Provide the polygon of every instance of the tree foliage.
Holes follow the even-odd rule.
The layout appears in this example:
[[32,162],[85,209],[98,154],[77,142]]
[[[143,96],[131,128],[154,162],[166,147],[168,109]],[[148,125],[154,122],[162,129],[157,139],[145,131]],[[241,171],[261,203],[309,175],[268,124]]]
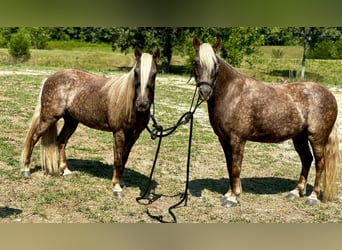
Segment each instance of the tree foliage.
[[161,52],[161,59],[163,71],[168,72],[170,64],[174,50],[182,44],[184,40],[184,28],[164,27],[152,27],[148,28],[144,27],[123,27],[116,29],[117,35],[117,39],[112,41],[112,46],[113,50],[118,49],[123,52],[127,53],[131,49],[135,47],[139,47],[142,49],[151,53],[158,47],[160,48]]
[[163,71],[168,72],[172,57],[175,53],[187,56],[190,60],[194,52],[192,45],[192,40],[195,35],[203,42],[214,43],[217,37],[221,37],[223,41],[222,47],[219,53],[226,61],[235,66],[239,66],[246,56],[258,52],[259,45],[299,45],[303,47],[303,55],[302,62],[304,66],[306,57],[315,58],[324,58],[337,59],[341,57],[341,49],[342,27],[34,27],[26,28],[6,27],[0,29],[0,47],[8,47],[10,39],[20,30],[25,30],[29,34],[32,47],[38,49],[46,49],[49,40],[62,40],[64,41],[75,40],[94,43],[107,43],[111,45],[113,49],[126,53],[135,47],[139,47],[146,51],[153,52],[158,46],[161,51],[161,62]]
[[18,32],[13,35],[10,40],[9,45],[9,53],[12,57],[16,63],[21,62],[27,61],[30,57],[31,56],[30,51],[30,42],[31,44],[30,36],[26,30],[24,29],[19,29]]

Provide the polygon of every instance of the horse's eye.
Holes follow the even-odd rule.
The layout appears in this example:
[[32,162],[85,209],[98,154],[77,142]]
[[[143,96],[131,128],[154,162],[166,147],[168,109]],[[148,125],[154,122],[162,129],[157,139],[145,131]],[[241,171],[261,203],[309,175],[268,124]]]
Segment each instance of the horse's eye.
[[198,64],[198,63],[195,59],[193,62],[193,66],[197,66]]

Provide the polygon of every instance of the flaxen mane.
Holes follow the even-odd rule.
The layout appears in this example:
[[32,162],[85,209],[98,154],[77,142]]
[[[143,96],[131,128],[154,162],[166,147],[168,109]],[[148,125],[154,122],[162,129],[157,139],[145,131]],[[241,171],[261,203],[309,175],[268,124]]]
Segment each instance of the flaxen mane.
[[112,106],[115,111],[112,115],[113,115],[113,120],[115,124],[120,123],[120,117],[126,117],[130,118],[132,113],[133,99],[135,94],[134,81],[134,70],[136,65],[135,64],[129,73],[118,76],[110,77],[103,88],[103,91],[106,91],[108,94],[109,105]]
[[144,53],[143,53],[141,57],[141,80],[140,78],[141,86],[141,94],[144,95],[145,93],[146,86],[148,83],[150,73],[152,64],[152,57],[150,54]]
[[212,72],[214,70],[215,64],[216,62],[217,64],[217,59],[215,53],[210,44],[206,43],[205,43],[201,45],[199,50],[200,62],[201,66],[207,68],[208,72]]

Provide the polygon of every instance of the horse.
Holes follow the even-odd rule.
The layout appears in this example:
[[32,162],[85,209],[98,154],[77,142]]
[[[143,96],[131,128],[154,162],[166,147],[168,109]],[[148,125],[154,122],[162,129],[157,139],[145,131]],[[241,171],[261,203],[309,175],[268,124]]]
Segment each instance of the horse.
[[[30,177],[30,162],[33,149],[36,143],[41,139],[41,165],[46,174],[69,177],[73,174],[68,167],[65,149],[69,139],[75,131],[79,123],[91,128],[104,131],[112,132],[113,138],[114,167],[112,181],[114,194],[119,197],[123,197],[123,190],[121,186],[121,181],[125,165],[132,147],[149,122],[151,105],[154,100],[154,90],[157,71],[157,62],[160,56],[159,47],[153,54],[143,53],[140,48],[135,48],[134,53],[136,61],[134,65],[128,73],[110,77],[99,76],[82,70],[74,69],[65,69],[57,72],[47,78],[43,83],[38,100],[38,104],[34,112],[33,117],[24,141],[24,145],[21,157],[21,174],[25,177]],[[65,122],[57,136],[57,122],[61,117]]]
[[[317,83],[309,82],[298,82],[274,85],[262,83],[251,77],[241,73],[222,59],[217,53],[222,44],[222,39],[218,37],[214,44],[202,43],[194,36],[193,43],[195,54],[193,61],[193,72],[198,90],[200,99],[207,102],[209,121],[222,147],[225,156],[229,179],[228,191],[221,200],[221,205],[225,207],[233,207],[239,204],[240,195],[242,191],[240,176],[245,143],[251,141],[265,143],[279,143],[292,138],[294,147],[300,158],[302,167],[296,187],[287,194],[286,198],[290,200],[302,197],[306,194],[307,180],[311,164],[314,158],[316,173],[313,190],[306,200],[306,204],[314,206],[319,203],[321,198],[323,202],[335,200],[337,193],[336,179],[339,154],[339,147],[337,131],[335,124],[338,112],[336,99],[331,92]],[[320,180],[323,174],[323,199],[320,195]],[[311,153],[309,143],[312,149]]]

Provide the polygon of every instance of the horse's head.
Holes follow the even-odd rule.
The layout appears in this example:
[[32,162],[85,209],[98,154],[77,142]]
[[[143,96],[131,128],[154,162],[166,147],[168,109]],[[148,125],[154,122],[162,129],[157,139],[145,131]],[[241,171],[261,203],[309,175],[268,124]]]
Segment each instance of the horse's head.
[[220,46],[221,46],[222,42],[221,38],[218,38],[215,44],[211,45],[207,43],[200,44],[199,38],[195,37],[194,36],[193,43],[196,53],[193,62],[193,69],[194,75],[199,91],[200,98],[203,100],[209,100],[213,93],[213,89],[218,75],[219,65],[218,58],[217,60],[216,52]]
[[148,110],[153,102],[154,98],[154,92],[155,82],[157,71],[157,61],[160,56],[160,52],[159,48],[155,51],[153,55],[141,52],[140,48],[135,48],[135,51],[134,51],[137,62],[134,71],[134,78],[136,93],[136,99],[135,103],[136,109],[140,112],[144,112]]

